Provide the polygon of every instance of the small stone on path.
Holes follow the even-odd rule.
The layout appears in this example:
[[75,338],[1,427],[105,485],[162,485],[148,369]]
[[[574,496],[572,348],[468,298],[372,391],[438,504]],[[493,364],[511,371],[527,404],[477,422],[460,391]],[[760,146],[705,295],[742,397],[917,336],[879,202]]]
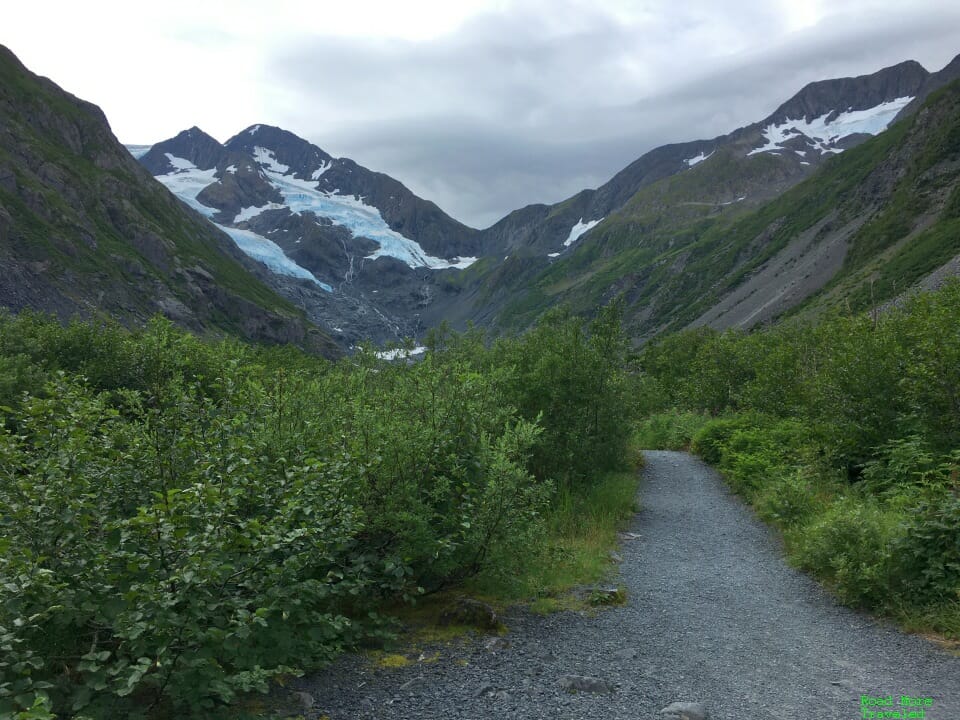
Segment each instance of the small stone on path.
[[293,699],[297,701],[303,710],[305,712],[309,712],[313,707],[315,703],[314,697],[309,693],[301,691],[292,692]]
[[560,677],[559,684],[562,689],[573,692],[610,693],[614,691],[614,686],[610,683],[600,678],[588,676],[568,675]]
[[664,716],[664,720],[708,720],[709,715],[704,705],[700,703],[690,702],[673,702],[662,710],[659,713]]
[[494,637],[484,643],[484,648],[490,652],[495,652],[507,649],[510,647],[510,642],[504,638],[500,637]]

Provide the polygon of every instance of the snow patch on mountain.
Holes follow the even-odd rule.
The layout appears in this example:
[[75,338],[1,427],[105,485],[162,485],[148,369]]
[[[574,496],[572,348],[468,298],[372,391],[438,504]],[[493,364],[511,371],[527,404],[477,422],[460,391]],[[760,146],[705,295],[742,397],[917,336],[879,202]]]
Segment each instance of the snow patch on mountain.
[[248,130],[248,134],[252,136],[253,135],[254,135],[260,130],[261,126],[262,125],[258,124],[252,127]]
[[688,167],[692,167],[707,159],[713,155],[715,151],[711,151],[711,154],[706,155],[701,151],[699,155],[684,160]]
[[563,244],[567,247],[574,243],[581,236],[601,222],[605,218],[602,218],[584,223],[582,216],[579,221],[574,225]]
[[252,153],[255,160],[258,164],[272,172],[282,175],[288,173],[290,167],[277,161],[274,152],[266,148],[259,146],[255,146]]
[[234,218],[233,223],[236,224],[246,221],[268,210],[281,209],[286,209],[285,205],[273,202],[269,202],[262,206],[253,206],[242,208],[238,214]]
[[799,135],[806,136],[811,147],[825,153],[840,153],[842,148],[831,147],[840,139],[855,134],[867,134],[876,135],[885,130],[897,114],[911,101],[914,97],[901,97],[864,110],[848,110],[837,115],[833,120],[828,119],[835,113],[830,112],[808,121],[804,118],[798,119],[787,119],[781,124],[769,124],[762,132],[766,139],[766,145],[751,151],[748,155],[784,150],[783,143]]
[[188,160],[175,156],[170,153],[164,153],[173,168],[177,171],[188,171],[197,169],[195,165]]
[[332,167],[332,162],[327,162],[323,164],[311,174],[311,179],[315,181],[319,179],[324,173]]

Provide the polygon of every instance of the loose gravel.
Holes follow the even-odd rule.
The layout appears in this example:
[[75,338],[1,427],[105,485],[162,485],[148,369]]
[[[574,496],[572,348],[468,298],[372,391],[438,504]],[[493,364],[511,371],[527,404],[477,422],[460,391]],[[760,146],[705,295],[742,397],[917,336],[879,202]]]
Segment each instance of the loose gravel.
[[[642,507],[622,545],[619,583],[628,589],[628,604],[589,615],[567,611],[541,618],[519,608],[506,614],[509,647],[478,640],[439,647],[440,659],[397,669],[372,668],[369,658],[347,655],[321,674],[301,680],[296,689],[306,694],[307,717],[346,720],[515,718],[661,720],[660,710],[674,702],[702,702],[712,720],[850,720],[863,717],[860,697],[924,697],[934,701],[925,711],[924,720],[960,720],[960,659],[919,637],[905,634],[885,623],[838,605],[816,582],[786,565],[776,537],[731,493],[712,469],[684,452],[647,452],[641,492]],[[611,692],[570,692],[570,676],[593,677],[614,688]]]

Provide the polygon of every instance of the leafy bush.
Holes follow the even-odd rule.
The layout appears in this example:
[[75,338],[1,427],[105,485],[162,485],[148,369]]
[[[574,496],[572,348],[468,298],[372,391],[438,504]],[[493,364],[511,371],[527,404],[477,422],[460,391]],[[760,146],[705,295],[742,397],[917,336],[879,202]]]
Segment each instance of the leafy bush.
[[493,346],[493,358],[514,371],[506,386],[507,399],[527,421],[538,423],[544,430],[532,457],[532,469],[537,478],[557,480],[564,484],[585,484],[595,474],[623,468],[626,451],[632,431],[633,402],[629,393],[631,386],[625,372],[627,341],[621,326],[622,307],[615,304],[602,309],[588,327],[564,307],[557,308],[541,317],[535,328],[519,338],[502,339]]
[[708,463],[717,464],[721,461],[724,445],[728,443],[734,432],[756,426],[757,421],[749,416],[738,415],[730,417],[713,419],[703,424],[693,436],[691,443],[691,450],[697,454]]
[[882,607],[890,603],[898,580],[892,550],[892,541],[899,529],[901,517],[897,512],[885,511],[876,501],[853,497],[840,497],[825,512],[790,537],[796,560],[801,567],[814,572],[830,584],[841,599],[852,604],[867,607]]
[[487,349],[477,335],[449,336],[418,364],[390,364],[365,351],[336,365],[287,350],[250,348],[231,341],[208,345],[157,319],[140,335],[111,325],[59,324],[36,315],[0,316],[0,709],[0,716],[126,715],[136,707],[164,713],[209,716],[241,692],[265,689],[271,678],[316,667],[362,639],[387,632],[380,606],[438,589],[492,568],[507,577],[543,534],[546,512],[562,478],[568,491],[591,492],[594,469],[622,464],[630,425],[622,333],[615,313],[608,313],[587,329],[574,317],[552,321],[527,336]]
[[799,464],[804,440],[808,434],[805,428],[795,421],[783,420],[768,426],[734,429],[723,444],[719,466],[734,489],[752,501],[757,492],[773,479],[788,473]]
[[637,427],[637,442],[645,449],[670,449],[675,450],[682,449],[690,445],[691,440],[708,421],[708,417],[698,412],[673,410],[667,412],[655,413],[638,422]]
[[761,518],[782,528],[796,527],[804,524],[825,510],[835,489],[825,485],[825,481],[804,468],[784,471],[759,488],[755,504],[757,511]]
[[903,533],[893,540],[892,549],[898,565],[899,573],[916,597],[935,605],[941,605],[960,601],[960,496],[957,489],[944,487],[926,493],[922,500],[910,511]]

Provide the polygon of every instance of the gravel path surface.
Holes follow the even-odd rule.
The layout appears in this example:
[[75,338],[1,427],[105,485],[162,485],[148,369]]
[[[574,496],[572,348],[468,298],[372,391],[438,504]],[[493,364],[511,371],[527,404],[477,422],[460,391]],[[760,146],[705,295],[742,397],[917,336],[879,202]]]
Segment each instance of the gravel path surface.
[[[321,675],[305,678],[298,687],[315,701],[307,717],[330,716],[333,720],[440,718],[542,718],[663,719],[659,711],[673,701],[701,702],[712,720],[777,719],[851,720],[862,717],[860,695],[933,698],[924,720],[960,720],[960,660],[926,641],[837,605],[814,581],[786,566],[775,537],[724,485],[713,470],[684,452],[648,452],[641,493],[642,508],[630,530],[639,537],[623,541],[619,583],[628,588],[628,604],[590,617],[569,611],[541,618],[519,610],[507,617],[509,648],[486,650],[483,639],[453,647],[442,647],[440,660],[393,670],[373,669],[366,658],[347,655]],[[596,676],[616,687],[609,693],[568,692],[559,685],[563,675]]]

